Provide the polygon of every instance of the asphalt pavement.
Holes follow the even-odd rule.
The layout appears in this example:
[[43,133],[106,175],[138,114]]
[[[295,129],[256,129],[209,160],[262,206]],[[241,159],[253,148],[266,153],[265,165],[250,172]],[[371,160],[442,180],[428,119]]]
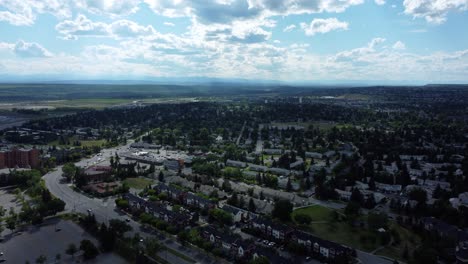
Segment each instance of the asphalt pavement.
[[[70,184],[61,182],[62,178],[62,166],[58,166],[56,169],[43,176],[46,186],[52,194],[66,202],[65,211],[70,212],[75,212],[87,214],[89,209],[95,216],[97,221],[106,223],[111,219],[116,219],[125,220],[130,218],[115,208],[115,197],[110,197],[103,199],[95,198],[91,198],[79,192],[75,192]],[[220,259],[215,259],[209,256],[201,250],[190,248],[183,246],[173,239],[169,238],[160,241],[166,246],[197,261],[197,263],[220,263]],[[128,146],[102,150],[99,156],[94,156],[88,159],[84,159],[74,164],[84,167],[96,164],[105,164],[109,162],[110,157],[116,153],[128,151]],[[159,256],[167,260],[171,263],[180,264],[187,264],[191,263],[169,252],[159,252]],[[140,224],[132,219],[130,219],[129,224],[133,229],[132,234],[139,233],[143,238],[152,237],[157,237],[155,232],[151,233],[140,230]]]
[[[79,247],[80,241],[84,239],[91,240],[96,246],[98,243],[95,238],[86,232],[78,225],[70,221],[64,221],[56,218],[47,220],[44,225],[38,226],[30,226],[25,230],[5,236],[5,240],[0,245],[0,251],[4,254],[0,259],[5,259],[5,263],[25,263],[27,260],[30,263],[35,263],[35,261],[40,255],[44,255],[47,259],[47,263],[54,263],[57,254],[61,254],[60,259],[62,263],[71,263],[79,260],[81,258],[69,256],[65,253],[66,249],[71,242]],[[113,253],[101,254],[95,259],[86,263],[121,264],[127,263],[124,259]]]

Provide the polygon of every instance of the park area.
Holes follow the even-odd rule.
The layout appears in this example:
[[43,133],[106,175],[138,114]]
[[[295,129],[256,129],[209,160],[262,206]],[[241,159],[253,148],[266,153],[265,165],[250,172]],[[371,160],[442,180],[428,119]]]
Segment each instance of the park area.
[[129,187],[135,189],[143,189],[149,185],[154,183],[154,181],[150,179],[139,177],[135,178],[128,178],[124,180],[124,183]]
[[[293,212],[292,217],[293,221],[303,229],[321,238],[332,241],[361,250],[394,259],[404,260],[403,254],[406,250],[409,255],[419,245],[420,239],[416,234],[392,221],[387,221],[387,227],[385,232],[379,232],[368,227],[368,217],[365,215],[361,215],[352,223],[346,220],[346,217],[341,210],[335,210],[317,205],[298,209]],[[298,215],[309,215],[310,223],[306,224],[297,222]]]

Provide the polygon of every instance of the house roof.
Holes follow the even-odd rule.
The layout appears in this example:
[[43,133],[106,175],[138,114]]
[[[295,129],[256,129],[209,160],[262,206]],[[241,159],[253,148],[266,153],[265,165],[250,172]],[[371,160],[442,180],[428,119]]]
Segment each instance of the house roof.
[[124,193],[122,197],[127,200],[131,202],[140,203],[145,203],[146,201],[140,197],[135,195],[131,193]]
[[270,226],[272,229],[285,232],[291,232],[293,229],[290,227],[286,225],[279,223],[277,223],[269,219],[261,217],[259,217],[252,220],[252,222],[254,222],[260,225],[265,225],[266,227]]
[[232,160],[228,159],[226,162],[227,165],[232,164],[236,166],[246,167],[247,165],[247,163],[239,161]]
[[186,197],[187,199],[191,199],[195,200],[199,203],[204,204],[212,204],[216,203],[210,200],[199,196],[193,193],[189,192]]
[[243,213],[248,211],[246,211],[240,208],[225,204],[222,208],[222,210],[226,211],[234,215],[236,215],[240,212]]
[[350,249],[340,244],[330,241],[322,239],[311,234],[303,231],[297,230],[295,230],[293,235],[299,239],[305,241],[310,241],[312,245],[316,243],[323,247],[330,249],[333,249],[338,252],[344,252]]
[[173,193],[179,194],[183,193],[183,191],[169,185],[163,184],[165,183],[160,183],[154,187],[155,190],[168,192]]
[[468,232],[458,229],[456,226],[445,223],[445,222],[433,217],[425,217],[421,219],[422,223],[426,225],[431,225],[433,229],[442,234],[456,239],[461,242],[464,241],[468,241]]

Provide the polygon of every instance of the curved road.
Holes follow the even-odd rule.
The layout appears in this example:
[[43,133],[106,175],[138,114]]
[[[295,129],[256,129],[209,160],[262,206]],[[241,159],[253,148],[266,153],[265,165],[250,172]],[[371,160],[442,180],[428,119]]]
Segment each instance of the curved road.
[[[87,214],[88,210],[92,210],[98,222],[107,222],[111,219],[116,219],[125,220],[130,218],[128,216],[115,209],[115,197],[109,197],[104,199],[92,198],[86,196],[81,193],[74,191],[68,183],[61,183],[62,175],[62,166],[58,166],[55,171],[52,171],[43,176],[46,186],[53,195],[61,199],[66,203],[65,212],[75,212]],[[226,262],[219,259],[214,259],[200,250],[186,247],[181,245],[173,238],[167,238],[163,235],[156,232],[158,231],[141,231],[139,223],[131,219],[128,224],[133,228],[132,235],[139,232],[141,236],[145,238],[150,237],[159,237],[161,242],[167,247],[193,259],[200,263],[215,263]],[[103,150],[99,161],[97,156],[76,163],[77,166],[84,166],[95,163],[104,163],[116,152],[129,150],[127,145],[126,147],[116,148]],[[193,264],[167,251],[163,251],[157,254],[162,258],[165,259],[170,263],[185,264]]]

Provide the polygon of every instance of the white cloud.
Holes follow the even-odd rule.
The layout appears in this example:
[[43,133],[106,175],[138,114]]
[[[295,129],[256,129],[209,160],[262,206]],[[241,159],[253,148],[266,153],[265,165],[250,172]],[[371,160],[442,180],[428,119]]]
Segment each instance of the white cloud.
[[49,13],[61,19],[70,17],[72,13],[70,6],[68,5],[68,1],[54,0],[44,0],[40,1],[36,0],[2,0],[0,2],[0,6],[6,10],[0,11],[0,21],[4,21],[16,26],[28,26],[33,25],[36,19],[37,14]]
[[288,26],[283,29],[283,32],[289,32],[295,29],[296,27],[296,25],[292,24]]
[[314,19],[310,24],[302,23],[301,22],[301,27],[305,32],[306,35],[311,36],[315,35],[317,33],[325,33],[336,30],[347,30],[348,28],[348,23],[346,22],[339,21],[338,19],[334,18],[331,18],[327,19]]
[[84,15],[80,14],[76,18],[75,20],[67,20],[63,21],[56,25],[55,29],[60,33],[64,35],[66,38],[70,38],[80,36],[105,36],[109,34],[108,25],[104,23],[100,22],[94,22],[89,19]]
[[[120,78],[131,76],[200,76],[229,78],[242,76],[251,79],[272,79],[292,81],[297,80],[395,80],[423,80],[429,82],[467,81],[466,73],[468,62],[468,50],[444,53],[442,52],[425,55],[404,53],[385,45],[385,38],[374,38],[362,47],[342,51],[335,54],[327,55],[314,54],[312,48],[306,43],[298,43],[282,48],[267,42],[252,43],[248,45],[241,45],[237,42],[224,41],[220,42],[204,41],[188,36],[169,35],[157,35],[152,39],[141,38],[124,40],[115,46],[105,45],[87,46],[79,56],[70,56],[61,54],[50,57],[37,58],[33,60],[3,58],[0,62],[3,66],[0,73],[14,75],[41,74],[58,74],[62,76],[99,76]],[[13,49],[12,44],[0,42],[0,48]]]
[[118,20],[108,24],[101,22],[93,22],[84,15],[80,14],[75,20],[65,20],[56,25],[56,30],[63,35],[65,39],[76,39],[79,37],[103,37],[126,38],[130,38],[153,35],[157,33],[155,29],[150,25],[146,26],[142,26],[130,20]]
[[131,14],[137,12],[139,3],[140,5],[140,0],[79,0],[74,3],[80,8],[87,11],[98,14],[105,14],[113,16],[122,16]]
[[163,23],[165,26],[174,27],[175,25],[175,24],[170,22],[165,22]]
[[446,21],[448,13],[452,11],[466,11],[468,8],[468,0],[404,0],[403,5],[405,10],[404,11],[405,14],[411,15],[415,18],[424,18],[427,22],[435,24],[440,24]]
[[128,37],[147,36],[156,34],[156,32],[154,28],[150,25],[146,26],[142,26],[132,21],[126,20],[121,20],[113,22],[111,25],[110,23],[109,29],[112,33],[114,36],[123,38]]
[[375,0],[375,3],[378,5],[383,5],[387,2],[384,0]]
[[28,26],[33,24],[34,22],[34,18],[21,14],[9,12],[10,11],[0,11],[0,21],[4,21],[16,26]]
[[0,43],[0,50],[13,50],[13,49],[15,45],[11,43],[1,42]]
[[413,29],[415,30],[410,30],[411,33],[424,33],[428,32],[427,29]]
[[22,57],[28,58],[35,57],[51,57],[53,53],[51,53],[40,45],[34,42],[30,43],[19,40],[13,47],[13,51],[17,56]]
[[397,41],[397,43],[396,41],[392,47],[394,50],[404,50],[406,49],[406,45],[402,42],[400,41]]
[[193,0],[189,1],[177,0],[144,0],[153,11],[159,14],[169,17],[179,17],[184,16],[191,17],[202,23],[209,24],[214,23],[225,24],[229,24],[237,20],[262,19],[274,16],[285,16],[293,14],[306,14],[330,12],[336,13],[345,11],[349,7],[362,4],[364,0],[284,0],[222,0],[214,1],[209,4],[204,0]]

